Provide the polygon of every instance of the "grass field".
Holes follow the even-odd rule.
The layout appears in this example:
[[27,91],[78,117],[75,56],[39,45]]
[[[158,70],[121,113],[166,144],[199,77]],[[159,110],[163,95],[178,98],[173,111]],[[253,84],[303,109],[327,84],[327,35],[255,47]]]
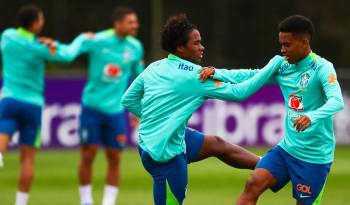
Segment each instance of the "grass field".
[[[78,153],[75,149],[70,151],[41,151],[38,155],[36,163],[36,177],[32,189],[29,205],[79,205],[78,190],[78,184],[76,170],[78,159]],[[245,181],[251,172],[246,170],[240,170],[231,168],[214,158],[189,165],[189,189],[184,205],[210,205],[214,204],[221,205],[232,205],[244,186]],[[153,204],[152,195],[152,185],[151,178],[144,170],[141,164],[136,150],[131,149],[124,152],[122,164],[122,182],[120,186],[120,193],[117,205],[148,205]],[[339,147],[336,151],[336,158],[328,180],[323,201],[323,205],[343,205],[350,204],[348,200],[350,192],[350,147]],[[18,154],[15,150],[5,153],[5,169],[0,170],[0,205],[13,205],[16,190],[18,167]],[[101,152],[96,159],[94,170],[93,192],[95,204],[101,204],[102,193],[104,184],[105,162],[103,154]],[[289,184],[286,188],[276,194],[269,191],[264,194],[258,204],[263,205],[280,205],[295,204],[291,196],[291,188]],[[261,154],[265,152],[265,149],[253,149],[254,152]]]

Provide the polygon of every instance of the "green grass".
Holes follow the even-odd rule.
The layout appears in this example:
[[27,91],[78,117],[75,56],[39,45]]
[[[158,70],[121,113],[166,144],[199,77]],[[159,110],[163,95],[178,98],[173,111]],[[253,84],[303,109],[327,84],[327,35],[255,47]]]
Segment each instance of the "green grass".
[[[77,150],[71,150],[69,151],[41,151],[38,155],[36,163],[36,175],[32,189],[29,205],[79,205],[78,190],[78,184],[76,170],[79,155]],[[189,185],[188,194],[184,204],[187,205],[210,205],[214,204],[227,205],[232,205],[243,188],[245,181],[251,172],[246,170],[242,170],[234,169],[220,162],[219,160],[213,158],[189,165]],[[122,181],[120,187],[120,194],[118,200],[118,205],[148,205],[153,204],[152,195],[152,183],[151,178],[144,170],[141,164],[136,150],[131,149],[124,152],[122,162]],[[336,158],[328,180],[323,201],[323,205],[344,205],[350,203],[347,199],[350,193],[350,162],[349,158],[350,154],[350,147],[339,147],[336,151]],[[13,205],[17,185],[18,163],[18,154],[15,150],[5,153],[5,169],[0,170],[0,205]],[[94,166],[93,192],[95,204],[101,204],[101,199],[104,185],[105,165],[104,155],[101,152],[96,159]],[[269,191],[263,194],[258,204],[265,205],[295,204],[294,200],[291,196],[291,188],[289,184],[288,186],[276,194]],[[253,149],[253,151],[260,154],[265,152],[265,149]]]

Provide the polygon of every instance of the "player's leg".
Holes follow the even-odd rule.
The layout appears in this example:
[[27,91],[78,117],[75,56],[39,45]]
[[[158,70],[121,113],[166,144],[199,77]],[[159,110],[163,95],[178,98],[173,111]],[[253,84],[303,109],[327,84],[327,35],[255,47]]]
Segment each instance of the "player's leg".
[[82,145],[80,149],[80,159],[78,167],[79,184],[79,188],[81,204],[84,205],[89,205],[93,204],[92,193],[91,194],[92,190],[91,182],[93,171],[93,162],[95,158],[98,149],[97,145]]
[[238,205],[255,205],[259,197],[263,192],[269,188],[273,191],[276,192],[285,186],[288,182],[290,180],[287,165],[285,164],[281,149],[277,146],[277,147],[273,148],[260,160],[255,169],[253,173],[248,180],[245,186],[244,190],[239,197],[236,203]]
[[125,117],[124,112],[121,113],[104,115],[103,127],[101,135],[102,139],[102,143],[105,148],[107,163],[106,183],[103,196],[102,205],[114,205],[117,199],[118,194],[119,190],[120,172],[120,163],[122,150],[125,146],[126,138],[126,121]]
[[235,168],[254,169],[255,166],[260,159],[258,156],[241,147],[227,142],[223,139],[217,136],[206,135],[190,128],[186,130],[185,136],[187,149],[187,154],[189,162],[199,161],[212,156],[216,157],[225,163]]
[[293,196],[296,200],[298,205],[320,205],[321,203],[323,193],[326,180],[330,170],[331,164],[317,164],[305,162],[301,160],[295,158],[286,152],[285,151],[286,159],[286,163],[288,164],[288,168],[290,175],[292,183]]
[[253,173],[250,177],[246,183],[244,190],[239,197],[239,198],[236,203],[238,205],[255,205],[257,201],[259,196],[266,190],[269,188],[274,186],[277,182],[277,181],[269,171],[265,169],[261,169],[257,168],[259,169],[255,169]]
[[98,148],[99,141],[100,137],[100,131],[99,126],[100,116],[95,112],[87,107],[83,107],[80,117],[79,135],[81,147],[80,150],[80,159],[78,167],[78,171],[79,181],[80,187],[79,188],[81,204],[84,205],[88,205],[93,204],[92,193],[92,189],[91,182],[93,171],[93,164]]
[[37,151],[41,145],[40,131],[41,121],[41,107],[39,106],[23,102],[21,102],[19,106],[20,106],[20,111],[18,114],[20,115],[19,122],[19,132],[20,136],[19,140],[20,148],[19,146],[20,156],[20,170],[19,175],[18,190],[16,198],[16,205],[24,205],[28,203],[29,193],[34,176],[35,166],[35,158]]
[[21,145],[19,149],[20,151],[20,168],[18,186],[18,190],[16,198],[16,205],[23,205],[27,204],[27,201],[29,197],[29,193],[33,179],[34,175],[34,166],[37,149],[29,145]]
[[186,195],[188,177],[187,172],[187,160],[185,155],[183,154],[178,155],[172,159],[167,162],[163,163],[158,162],[154,161],[148,153],[140,149],[140,154],[142,161],[144,167],[153,178],[153,189],[154,201],[155,205],[178,205],[182,204]]
[[0,168],[4,166],[4,158],[3,154],[6,150],[10,141],[11,137],[17,128],[16,115],[15,116],[16,110],[16,103],[13,103],[11,99],[10,99],[5,98],[1,100],[0,105]]
[[3,154],[6,150],[10,140],[10,136],[8,134],[4,133],[0,133],[0,169],[4,166],[3,155]]
[[106,148],[105,151],[107,162],[107,168],[106,179],[103,197],[102,201],[102,205],[114,205],[116,201],[119,190],[118,187],[119,187],[120,175],[120,165],[121,151],[114,148]]

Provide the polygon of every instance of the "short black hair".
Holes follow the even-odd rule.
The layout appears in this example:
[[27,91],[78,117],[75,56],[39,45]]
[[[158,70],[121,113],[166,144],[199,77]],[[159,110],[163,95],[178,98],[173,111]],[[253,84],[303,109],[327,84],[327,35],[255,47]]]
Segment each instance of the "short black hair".
[[124,17],[129,14],[136,14],[136,13],[133,9],[126,7],[120,7],[116,8],[113,12],[112,16],[112,20],[113,22],[118,21],[124,20],[123,19]]
[[197,27],[191,23],[190,22],[187,17],[186,14],[180,14],[173,16],[169,17],[161,32],[161,43],[162,49],[168,52],[173,53],[175,52],[177,47],[185,45],[188,41],[189,34],[193,29],[197,29]]
[[35,5],[31,4],[23,6],[18,10],[18,11],[16,15],[16,22],[17,26],[22,27],[26,29],[29,29],[35,21],[39,18],[39,14],[43,12],[41,8]]
[[282,32],[291,32],[294,36],[294,34],[299,35],[308,35],[311,40],[314,32],[314,26],[311,20],[308,18],[304,16],[300,15],[293,15],[286,18],[282,21],[280,23],[278,27],[279,31]]

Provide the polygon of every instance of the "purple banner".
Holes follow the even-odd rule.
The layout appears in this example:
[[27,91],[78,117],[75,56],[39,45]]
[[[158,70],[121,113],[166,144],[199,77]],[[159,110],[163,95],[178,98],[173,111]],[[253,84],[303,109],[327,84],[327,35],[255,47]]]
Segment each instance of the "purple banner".
[[[227,102],[216,100],[209,100],[205,103],[194,113],[189,122],[188,126],[208,134],[214,134],[223,137],[229,142],[242,145],[255,146],[273,145],[277,143],[283,135],[283,131],[285,110],[282,96],[278,86],[268,85],[246,100],[241,102]],[[77,132],[79,116],[81,108],[80,101],[85,79],[47,79],[45,95],[46,97],[46,105],[43,110],[41,135],[43,148],[70,148],[77,147],[79,143],[78,132]],[[128,128],[128,146],[134,146],[137,144],[137,129]],[[18,133],[13,139],[12,145],[13,147],[18,139]]]

